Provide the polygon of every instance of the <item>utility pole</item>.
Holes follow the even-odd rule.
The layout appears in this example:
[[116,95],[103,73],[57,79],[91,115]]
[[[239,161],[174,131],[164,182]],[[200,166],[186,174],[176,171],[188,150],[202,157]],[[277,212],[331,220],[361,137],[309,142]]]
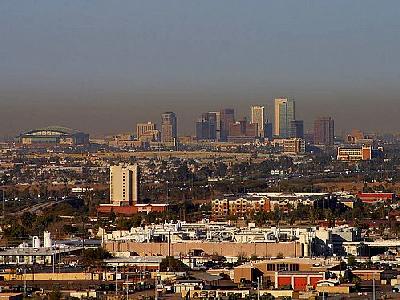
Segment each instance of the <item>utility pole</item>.
[[25,297],[27,293],[27,289],[26,276],[26,264],[24,267],[24,295]]
[[373,295],[373,300],[376,300],[376,296],[375,285],[375,273],[373,273],[373,293],[372,297]]
[[157,273],[155,280],[155,298],[153,299],[158,300],[158,294],[157,290],[158,280],[158,275]]
[[118,285],[117,274],[117,264],[115,267],[115,295],[119,294],[118,293],[118,287],[117,283]]
[[168,255],[170,258],[171,254],[171,238],[170,229],[168,232]]
[[260,277],[257,277],[257,300],[260,300]]
[[52,251],[52,272],[54,276],[55,270],[55,254],[53,248]]
[[128,300],[129,298],[129,282],[128,277],[129,279],[129,274],[127,274],[126,281],[126,299]]
[[82,245],[84,251],[85,249],[85,220],[86,219],[82,218],[83,232],[82,241]]
[[3,188],[2,191],[2,215],[4,221],[5,215],[5,192]]
[[168,204],[169,201],[169,188],[168,179],[166,182],[166,198]]
[[60,273],[60,268],[61,268],[60,264],[61,260],[61,254],[62,256],[61,251],[61,250],[62,249],[58,248],[58,273]]
[[35,281],[35,275],[34,271],[35,263],[33,263],[32,266],[32,282],[34,285]]

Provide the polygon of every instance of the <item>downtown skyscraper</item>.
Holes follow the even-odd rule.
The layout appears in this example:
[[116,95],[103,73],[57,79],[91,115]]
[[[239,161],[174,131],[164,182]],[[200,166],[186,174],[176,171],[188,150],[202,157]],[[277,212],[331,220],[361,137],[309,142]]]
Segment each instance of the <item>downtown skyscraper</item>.
[[220,125],[218,124],[220,121],[219,117],[219,113],[213,112],[209,112],[207,113],[203,113],[200,118],[196,121],[196,139],[199,140],[211,140],[215,141],[220,139],[218,137],[219,135],[219,129]]
[[254,105],[256,106],[251,106],[251,124],[257,124],[257,131],[256,136],[261,138],[265,137],[265,127],[266,121],[265,112],[265,108],[266,107],[262,106]]
[[274,114],[275,112],[274,132],[275,136],[282,138],[286,138],[290,137],[291,122],[296,120],[295,113],[295,101],[291,99],[285,98],[275,98],[275,107]]
[[161,142],[164,143],[175,143],[177,138],[177,118],[175,113],[173,112],[166,112],[161,115],[162,122],[161,123]]
[[334,120],[330,117],[321,117],[323,118],[319,118],[314,121],[314,144],[319,145],[332,146],[334,143]]
[[231,124],[235,123],[235,113],[234,109],[228,108],[220,110],[220,140],[223,141],[227,141],[229,134],[229,129]]
[[302,120],[294,120],[290,122],[289,131],[289,138],[299,138],[303,139],[304,137],[304,121]]

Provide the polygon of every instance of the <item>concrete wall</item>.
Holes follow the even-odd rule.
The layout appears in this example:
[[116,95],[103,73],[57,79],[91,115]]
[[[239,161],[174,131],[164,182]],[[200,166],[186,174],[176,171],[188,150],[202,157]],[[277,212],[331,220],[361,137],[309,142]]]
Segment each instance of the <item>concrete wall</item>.
[[[243,255],[249,257],[253,255],[260,257],[275,257],[282,253],[286,257],[299,257],[303,256],[301,243],[295,242],[263,243],[243,243],[223,242],[219,243],[207,242],[188,242],[186,243],[172,243],[170,246],[170,254],[174,256],[185,255],[194,250],[202,250],[208,255],[216,254],[224,256],[234,256]],[[105,249],[111,252],[126,252],[124,251],[135,252],[141,256],[154,256],[158,255],[165,256],[169,255],[168,243],[148,243],[126,242],[105,242]]]
[[349,294],[351,291],[352,286],[346,285],[342,285],[340,286],[317,286],[316,289],[319,293],[336,294]]
[[59,281],[68,280],[72,281],[73,280],[96,280],[96,278],[92,277],[92,273],[37,273],[33,274],[31,273],[28,273],[24,274],[7,274],[1,275],[4,277],[4,281],[17,280],[23,281],[24,279],[30,281],[36,280],[34,281],[46,281],[55,280]]

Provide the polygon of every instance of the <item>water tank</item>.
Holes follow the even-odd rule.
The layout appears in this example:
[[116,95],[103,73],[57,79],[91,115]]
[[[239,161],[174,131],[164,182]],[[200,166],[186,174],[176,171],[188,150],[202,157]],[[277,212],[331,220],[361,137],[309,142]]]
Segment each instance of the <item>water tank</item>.
[[51,236],[50,232],[46,231],[44,233],[44,247],[46,248],[50,248],[52,247],[52,243]]
[[36,248],[40,248],[40,240],[38,236],[34,236],[32,240],[32,247],[38,249]]

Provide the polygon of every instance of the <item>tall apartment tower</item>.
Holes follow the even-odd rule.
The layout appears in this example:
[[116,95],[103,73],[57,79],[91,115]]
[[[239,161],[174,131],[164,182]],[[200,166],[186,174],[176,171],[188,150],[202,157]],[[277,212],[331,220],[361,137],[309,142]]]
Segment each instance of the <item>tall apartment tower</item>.
[[110,167],[110,201],[113,205],[120,206],[130,206],[138,203],[139,199],[140,170],[137,164],[126,166],[119,165]]
[[333,118],[329,117],[322,117],[314,121],[314,144],[318,145],[322,145],[331,146],[334,144],[334,122]]
[[175,113],[173,112],[166,112],[162,114],[161,119],[162,119],[161,126],[161,142],[164,143],[172,143],[176,142],[177,136],[177,118]]
[[257,137],[265,137],[265,125],[266,121],[265,114],[265,107],[263,106],[251,106],[251,123],[253,124],[257,124]]
[[227,141],[227,139],[229,135],[229,128],[231,124],[235,123],[235,114],[234,109],[226,108],[227,109],[222,109],[220,112],[221,125],[220,134],[220,140],[223,141]]
[[289,138],[299,138],[304,139],[304,124],[303,120],[294,120],[290,122],[289,133]]
[[274,134],[282,138],[288,138],[290,129],[290,122],[295,120],[295,101],[291,99],[285,98],[276,98],[275,101],[275,124]]
[[151,122],[146,122],[148,123],[138,123],[136,127],[136,131],[138,140],[140,140],[143,135],[148,132],[156,130],[156,124]]

